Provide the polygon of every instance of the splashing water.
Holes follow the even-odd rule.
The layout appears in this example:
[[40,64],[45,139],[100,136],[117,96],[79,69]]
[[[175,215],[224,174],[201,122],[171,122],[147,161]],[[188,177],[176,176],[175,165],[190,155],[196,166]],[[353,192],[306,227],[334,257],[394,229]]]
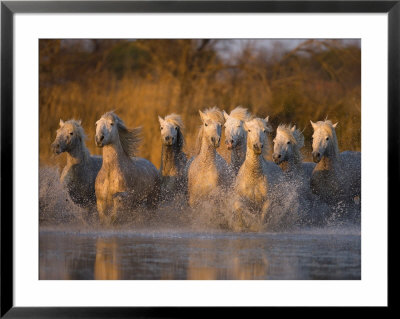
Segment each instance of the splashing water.
[[185,194],[177,194],[172,201],[164,200],[156,210],[138,208],[121,216],[118,224],[111,226],[101,226],[96,218],[89,219],[86,211],[73,203],[60,183],[58,170],[53,167],[41,167],[39,191],[40,249],[40,279],[361,279],[361,256],[360,205],[349,206],[339,202],[336,207],[329,207],[311,194],[302,195],[303,184],[291,181],[281,183],[271,188],[271,203],[263,223],[251,210],[244,213],[245,227],[238,228],[233,218],[232,207],[234,201],[233,192],[216,192],[211,200],[203,202],[195,210],[187,206]]
[[[268,210],[266,220],[261,222],[257,215],[250,211],[245,212],[250,225],[247,230],[268,231],[285,231],[307,227],[318,226],[359,225],[360,219],[359,205],[350,206],[340,201],[335,207],[330,207],[311,194],[303,191],[304,185],[298,182],[289,181],[280,183],[271,188],[271,204]],[[234,197],[231,191],[227,192],[217,191],[211,198],[192,209],[187,205],[185,195],[181,194],[174,196],[173,201],[163,199],[156,210],[141,208],[136,209],[120,217],[118,228],[140,227],[163,228],[169,227],[178,228],[184,228],[196,230],[231,230]],[[56,168],[43,166],[40,170],[39,187],[39,216],[41,225],[70,225],[100,226],[96,220],[88,222],[86,216],[86,210],[74,204],[68,194],[59,181],[59,173]]]

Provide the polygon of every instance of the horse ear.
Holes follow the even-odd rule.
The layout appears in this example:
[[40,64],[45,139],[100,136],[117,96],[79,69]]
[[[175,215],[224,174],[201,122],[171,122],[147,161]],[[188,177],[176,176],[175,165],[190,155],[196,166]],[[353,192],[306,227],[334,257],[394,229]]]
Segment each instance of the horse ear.
[[293,133],[296,129],[296,125],[294,125],[291,129],[291,130]]
[[199,113],[202,121],[204,122],[204,113],[200,110],[199,109]]
[[226,122],[229,118],[229,115],[223,110],[223,114]]
[[59,126],[62,127],[63,126],[65,122],[61,119],[60,118]]
[[336,128],[338,124],[338,122],[332,125],[334,129],[335,128]]
[[160,125],[162,125],[164,121],[162,118],[163,117],[158,116],[158,118]]
[[82,121],[80,120],[77,121],[78,125],[81,125]]
[[269,116],[267,116],[264,120],[266,124],[266,130],[270,133],[274,132],[273,131],[273,128],[270,122],[269,121]]
[[314,130],[316,128],[316,124],[310,120],[310,122]]

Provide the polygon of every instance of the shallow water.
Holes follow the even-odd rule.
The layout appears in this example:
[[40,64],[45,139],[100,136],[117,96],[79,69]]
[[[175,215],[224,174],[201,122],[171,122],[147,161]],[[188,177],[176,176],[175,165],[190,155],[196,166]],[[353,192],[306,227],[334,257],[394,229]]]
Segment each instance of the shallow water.
[[[312,198],[298,196],[295,186],[282,184],[282,188],[276,191],[276,204],[272,205],[265,223],[249,215],[246,220],[250,227],[236,229],[232,217],[231,204],[228,199],[217,205],[211,201],[204,202],[201,208],[190,210],[182,198],[177,197],[171,202],[161,203],[156,211],[140,210],[129,212],[119,224],[103,229],[96,220],[86,220],[84,211],[73,203],[59,182],[59,174],[55,168],[49,167],[40,169],[39,217],[40,224],[39,239],[39,279],[246,279],[361,279],[361,242],[360,211],[340,205],[332,209]],[[222,200],[228,197],[220,193]]]
[[138,231],[66,231],[43,228],[40,232],[40,279],[152,279],[156,280],[165,279],[296,279],[361,279],[361,237],[359,231],[327,230],[312,230],[299,233],[248,233],[216,232]]

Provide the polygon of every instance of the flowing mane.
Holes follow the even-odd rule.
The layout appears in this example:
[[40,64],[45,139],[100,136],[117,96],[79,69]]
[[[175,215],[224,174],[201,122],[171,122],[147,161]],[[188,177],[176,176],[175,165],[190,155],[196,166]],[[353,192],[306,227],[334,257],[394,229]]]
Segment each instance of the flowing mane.
[[124,151],[128,156],[132,157],[136,156],[137,151],[140,144],[142,140],[141,135],[142,127],[132,128],[134,129],[127,128],[121,118],[118,117],[115,113],[111,112],[107,112],[103,117],[110,116],[114,119],[117,125],[119,137],[121,144]]
[[178,128],[177,135],[177,145],[179,150],[181,150],[184,144],[184,139],[182,131],[184,130],[184,125],[181,116],[177,114],[173,113],[171,114],[166,116],[164,119],[166,122],[170,123]]
[[[215,122],[218,122],[221,126],[223,125],[225,121],[223,113],[222,113],[218,107],[215,106],[211,108],[207,108],[207,109],[203,111],[204,115],[209,119]],[[195,149],[195,153],[196,155],[200,153],[201,146],[203,135],[203,129],[204,125],[200,125],[199,131],[197,137]]]
[[164,119],[164,120],[178,127],[182,130],[184,129],[184,127],[182,119],[180,115],[173,113],[169,115],[167,115]]
[[247,109],[242,107],[243,106],[238,106],[230,112],[229,116],[230,116],[236,119],[243,121],[247,121],[251,119],[251,115],[248,113]]

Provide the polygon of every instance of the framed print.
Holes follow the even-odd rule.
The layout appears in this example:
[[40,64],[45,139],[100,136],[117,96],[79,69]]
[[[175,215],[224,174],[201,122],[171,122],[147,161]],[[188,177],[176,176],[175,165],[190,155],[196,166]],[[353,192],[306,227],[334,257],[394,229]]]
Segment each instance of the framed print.
[[395,1],[1,1],[1,316],[10,317],[77,317],[187,316],[192,309],[175,307],[234,306],[388,306],[388,212],[395,209],[395,191],[398,181],[399,28],[400,4]]

